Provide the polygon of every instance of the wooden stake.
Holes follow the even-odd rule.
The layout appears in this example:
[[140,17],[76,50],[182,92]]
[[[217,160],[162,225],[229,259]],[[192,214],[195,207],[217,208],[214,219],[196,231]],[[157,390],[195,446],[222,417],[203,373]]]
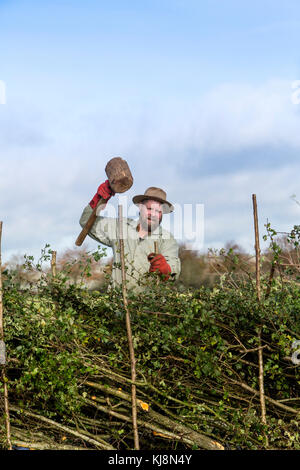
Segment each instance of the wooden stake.
[[261,297],[260,282],[260,253],[259,234],[258,223],[257,208],[256,195],[254,194],[252,196],[253,206],[254,224],[255,236],[255,240],[256,262],[256,288],[258,301],[260,301]]
[[51,270],[53,278],[54,277],[56,276],[56,257],[57,253],[56,251],[52,251],[51,266]]
[[[252,195],[254,220],[255,238],[256,264],[256,288],[258,303],[261,299],[260,280],[260,254],[259,235],[258,224],[257,207],[256,196],[255,194]],[[266,424],[266,412],[265,397],[264,388],[263,355],[261,341],[261,325],[258,332],[258,352],[259,374],[259,389],[260,393],[261,415],[262,424]]]
[[[156,255],[159,254],[158,245],[158,241],[154,241],[154,252]],[[157,276],[156,284],[159,285],[159,280],[160,282],[159,276]]]
[[265,403],[264,382],[264,376],[263,367],[264,369],[263,360],[263,354],[261,342],[261,328],[259,328],[258,337],[258,345],[259,347],[258,351],[259,373],[259,386],[260,392],[261,414],[262,423],[267,425],[266,418],[266,407]]
[[5,371],[6,359],[5,346],[4,339],[3,316],[3,311],[2,278],[2,270],[1,251],[2,229],[3,222],[0,220],[0,343],[2,351],[1,358],[1,369],[2,369],[1,373],[4,391],[4,403],[5,421],[7,441],[8,449],[12,450],[11,438],[10,423],[9,406],[8,397],[7,380]]
[[128,342],[130,355],[131,367],[131,375],[132,385],[131,389],[132,413],[132,418],[134,441],[134,449],[139,451],[139,440],[137,420],[136,392],[136,361],[134,351],[130,318],[130,314],[128,308],[127,296],[126,281],[125,261],[124,250],[123,227],[123,222],[122,207],[120,204],[118,207],[119,237],[120,255],[121,262],[122,284],[122,288],[123,300],[126,316],[126,323]]

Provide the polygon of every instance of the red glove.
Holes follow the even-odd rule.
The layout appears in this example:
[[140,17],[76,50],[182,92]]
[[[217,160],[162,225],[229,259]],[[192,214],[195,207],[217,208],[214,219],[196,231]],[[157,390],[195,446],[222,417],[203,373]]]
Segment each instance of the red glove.
[[106,181],[99,186],[97,192],[89,204],[93,210],[97,205],[101,197],[105,200],[104,207],[110,198],[110,197],[115,195],[115,193],[111,188],[107,179]]
[[149,272],[160,272],[158,273],[164,276],[162,276],[163,280],[168,280],[170,276],[171,272],[171,269],[165,258],[162,254],[158,254],[152,253],[148,255],[148,259],[150,262],[150,267]]

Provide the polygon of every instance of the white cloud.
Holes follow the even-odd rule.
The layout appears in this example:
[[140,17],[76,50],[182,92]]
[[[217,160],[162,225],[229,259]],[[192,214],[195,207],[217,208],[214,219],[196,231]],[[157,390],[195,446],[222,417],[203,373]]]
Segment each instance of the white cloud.
[[[46,242],[62,250],[76,239],[80,228],[78,222],[82,210],[92,197],[100,183],[105,179],[104,167],[108,159],[116,155],[123,156],[129,162],[135,181],[127,196],[143,192],[148,186],[155,185],[167,190],[169,200],[173,202],[205,203],[205,246],[219,245],[231,239],[253,247],[251,193],[257,193],[261,225],[265,222],[266,217],[284,229],[298,222],[297,218],[299,206],[288,198],[295,193],[300,200],[299,179],[299,164],[288,156],[300,150],[299,108],[291,103],[292,85],[286,80],[275,80],[259,85],[223,84],[191,102],[175,100],[164,103],[153,103],[140,109],[136,106],[113,111],[79,110],[71,115],[44,116],[41,120],[37,119],[38,114],[24,124],[30,111],[13,112],[6,123],[2,106],[0,140],[2,135],[0,192],[1,191],[0,209],[4,223],[3,249],[4,257],[13,252],[39,252]],[[249,148],[255,157],[258,148],[269,149],[268,155],[262,153],[259,170],[249,159]],[[206,170],[208,162],[213,162],[209,175]],[[10,138],[3,138],[9,126]],[[13,145],[15,136],[18,146]]]
[[233,240],[242,245],[248,250],[252,251],[254,247],[254,232],[252,194],[256,194],[257,200],[260,236],[262,246],[265,245],[262,240],[263,235],[266,234],[265,224],[269,221],[274,229],[280,231],[290,231],[294,225],[299,224],[300,214],[300,207],[290,198],[298,184],[298,179],[294,176],[300,173],[300,164],[293,166],[261,171],[253,170],[230,173],[224,176],[199,177],[191,188],[189,181],[183,182],[178,178],[177,184],[180,185],[182,193],[190,193],[191,199],[196,200],[201,187],[202,202],[205,206],[205,248],[217,246],[224,246],[227,241]]
[[181,128],[173,129],[177,136],[176,144],[184,148],[187,142],[205,156],[206,152],[212,153],[219,152],[239,151],[246,148],[270,145],[275,146],[286,145],[290,147],[300,148],[300,134],[298,130],[300,121],[299,107],[292,103],[292,82],[285,80],[274,80],[261,85],[223,84],[207,93],[199,99],[196,99],[194,103],[182,117],[184,124],[183,131],[179,132]]

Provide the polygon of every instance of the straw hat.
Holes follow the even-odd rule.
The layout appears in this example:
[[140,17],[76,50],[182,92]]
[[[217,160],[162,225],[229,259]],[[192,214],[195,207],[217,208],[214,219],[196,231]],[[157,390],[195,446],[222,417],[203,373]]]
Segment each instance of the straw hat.
[[155,187],[149,187],[145,192],[143,195],[140,195],[134,196],[132,200],[134,204],[138,205],[140,203],[146,200],[154,200],[163,204],[163,213],[169,213],[173,211],[174,209],[173,205],[169,202],[166,199],[167,196],[165,191],[159,188]]

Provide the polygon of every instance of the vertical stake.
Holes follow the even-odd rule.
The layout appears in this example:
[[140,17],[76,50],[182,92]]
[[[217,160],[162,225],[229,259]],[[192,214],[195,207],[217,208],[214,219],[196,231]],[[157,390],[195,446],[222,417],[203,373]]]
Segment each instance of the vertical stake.
[[0,362],[2,371],[1,372],[4,391],[4,401],[5,421],[7,441],[8,449],[12,450],[11,438],[10,423],[9,406],[8,397],[7,380],[5,372],[6,358],[5,346],[4,339],[3,316],[3,296],[2,291],[3,293],[2,282],[2,270],[1,251],[2,229],[3,222],[0,220],[0,337],[1,355]]
[[134,449],[139,451],[139,439],[137,421],[136,393],[136,384],[135,386],[136,378],[136,361],[134,351],[132,335],[130,318],[130,314],[128,308],[126,282],[125,261],[124,250],[123,227],[123,220],[122,205],[118,205],[119,236],[120,256],[121,262],[122,284],[122,288],[123,300],[126,316],[126,325],[131,365],[131,375],[132,385],[131,389],[132,403],[132,418],[134,441]]
[[[256,264],[256,288],[258,303],[261,299],[260,280],[260,251],[259,236],[258,223],[257,206],[256,195],[252,194],[254,222],[255,238]],[[259,373],[259,387],[261,410],[261,419],[263,424],[266,424],[266,410],[264,388],[264,383],[263,360],[263,355],[261,343],[261,326],[259,326],[258,335],[258,351]]]
[[55,277],[56,275],[56,257],[57,253],[56,251],[52,251],[51,264],[51,268],[52,276]]

